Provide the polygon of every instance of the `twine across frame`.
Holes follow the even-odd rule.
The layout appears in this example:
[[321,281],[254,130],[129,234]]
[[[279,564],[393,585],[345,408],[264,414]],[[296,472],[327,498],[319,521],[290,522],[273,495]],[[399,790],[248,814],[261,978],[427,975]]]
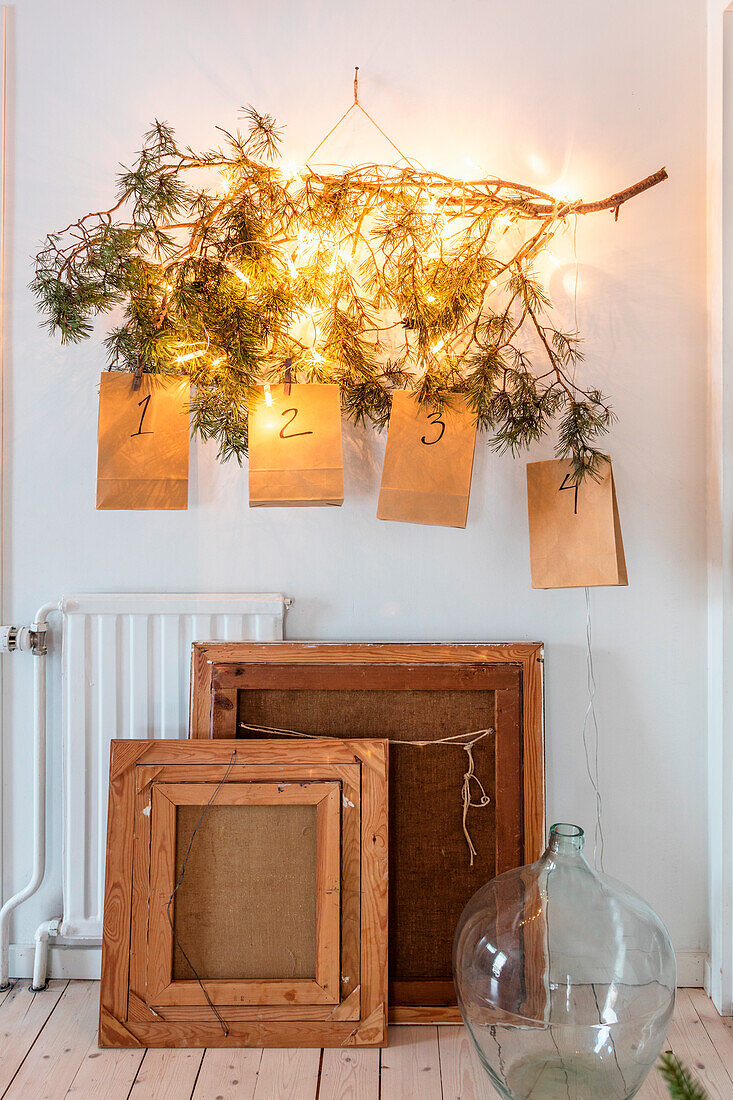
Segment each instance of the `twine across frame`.
[[[478,853],[471,836],[468,826],[468,814],[470,809],[479,809],[487,807],[491,802],[491,798],[487,793],[481,780],[475,772],[474,746],[486,738],[495,735],[495,729],[491,727],[483,729],[430,740],[404,740],[392,737],[383,738],[390,744],[420,748],[437,745],[460,747],[466,752],[467,762],[461,786],[462,814],[462,826],[469,853],[469,863],[473,868],[475,858]],[[257,733],[279,736],[321,740],[321,735],[286,729],[239,722],[239,728]],[[478,801],[472,799],[472,783],[478,788]]]

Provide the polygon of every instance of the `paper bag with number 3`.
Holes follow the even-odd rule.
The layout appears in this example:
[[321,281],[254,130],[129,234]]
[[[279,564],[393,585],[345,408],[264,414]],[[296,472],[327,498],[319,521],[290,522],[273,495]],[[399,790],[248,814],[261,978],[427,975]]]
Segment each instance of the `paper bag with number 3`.
[[440,412],[421,405],[415,397],[403,391],[394,393],[377,512],[377,518],[404,522],[466,528],[476,435],[475,420],[462,396],[457,396]]
[[612,469],[610,460],[601,467],[602,479],[597,481],[588,476],[578,484],[574,477],[571,463],[564,459],[527,464],[527,475],[531,572],[533,588],[551,588],[605,586],[626,586],[628,580]]
[[128,372],[106,372],[101,374],[98,438],[98,459],[96,508],[104,510],[186,510],[188,502],[189,428],[189,380],[181,377],[143,374],[139,388],[133,389],[133,375]]
[[274,384],[270,389],[271,405],[267,402],[264,387],[257,387],[249,407],[249,506],[299,506],[342,505],[344,501],[340,398],[339,387],[335,385],[293,384],[289,387]]

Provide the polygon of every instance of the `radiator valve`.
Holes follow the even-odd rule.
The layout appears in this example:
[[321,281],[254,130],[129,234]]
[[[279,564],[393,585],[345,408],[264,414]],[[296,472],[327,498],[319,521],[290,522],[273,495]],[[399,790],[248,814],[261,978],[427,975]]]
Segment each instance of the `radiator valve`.
[[1,625],[0,630],[0,653],[8,653],[16,651],[35,651],[37,644],[37,633],[29,628],[12,625]]

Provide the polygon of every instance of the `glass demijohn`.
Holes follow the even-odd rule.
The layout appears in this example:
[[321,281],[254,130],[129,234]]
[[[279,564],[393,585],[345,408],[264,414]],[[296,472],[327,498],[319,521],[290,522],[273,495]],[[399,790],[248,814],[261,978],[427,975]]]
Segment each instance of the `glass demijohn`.
[[577,825],[553,825],[547,849],[538,862],[503,874],[484,885],[468,903],[459,921],[454,944],[454,976],[461,1012],[492,1083],[501,1095],[512,1100],[628,1100],[637,1093],[662,1048],[673,1009],[676,984],[676,962],[669,936],[660,919],[638,895],[614,880],[594,871],[583,855],[584,833]]

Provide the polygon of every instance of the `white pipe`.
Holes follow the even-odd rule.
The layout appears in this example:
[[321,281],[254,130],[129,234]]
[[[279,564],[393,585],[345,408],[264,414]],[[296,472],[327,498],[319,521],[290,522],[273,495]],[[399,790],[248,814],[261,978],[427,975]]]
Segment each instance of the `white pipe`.
[[[26,886],[6,901],[0,910],[0,990],[7,988],[9,975],[9,923],[12,912],[37,891],[44,877],[46,851],[46,654],[36,656],[34,675],[34,766],[33,819],[33,868],[31,877]],[[46,630],[47,615],[63,608],[63,601],[45,604],[38,610],[32,629],[36,631]]]
[[35,993],[43,991],[47,986],[48,954],[48,948],[49,938],[58,936],[61,918],[54,918],[43,922],[38,926],[34,938],[35,946],[33,976],[30,991]]

